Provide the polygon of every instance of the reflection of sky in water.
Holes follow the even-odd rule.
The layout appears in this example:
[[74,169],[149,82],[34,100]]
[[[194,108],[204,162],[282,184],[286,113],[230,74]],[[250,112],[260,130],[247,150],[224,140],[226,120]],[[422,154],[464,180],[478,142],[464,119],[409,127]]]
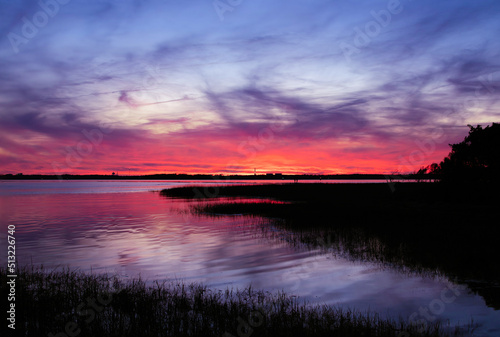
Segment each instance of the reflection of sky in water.
[[[231,217],[209,218],[191,216],[187,211],[191,201],[164,198],[153,192],[135,193],[107,193],[41,194],[0,196],[0,214],[4,234],[7,224],[16,224],[17,250],[18,261],[22,264],[33,262],[47,266],[68,266],[84,270],[103,271],[119,274],[126,278],[140,275],[147,279],[179,279],[204,283],[218,288],[251,286],[272,291],[284,290],[305,299],[312,304],[337,304],[397,316],[406,317],[440,299],[442,291],[451,283],[447,280],[405,275],[370,263],[352,262],[329,253],[293,247],[284,242],[271,239],[262,234],[261,226],[272,226],[255,218]],[[500,313],[486,307],[482,298],[471,294],[464,288],[460,288],[460,295],[446,306],[438,317],[467,325],[473,316],[475,322],[486,325],[481,330],[497,329],[489,335],[497,335]],[[272,228],[273,234],[280,230]],[[2,254],[2,263],[6,262]]]

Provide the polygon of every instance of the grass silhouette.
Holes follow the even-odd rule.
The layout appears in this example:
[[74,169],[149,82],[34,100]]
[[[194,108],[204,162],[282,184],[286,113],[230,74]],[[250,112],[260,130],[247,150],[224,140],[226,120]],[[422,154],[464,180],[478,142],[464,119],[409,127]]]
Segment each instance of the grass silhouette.
[[[403,320],[383,319],[374,313],[324,306],[309,306],[283,293],[271,293],[256,290],[250,287],[239,290],[214,290],[200,284],[187,284],[180,282],[147,282],[139,278],[124,283],[116,276],[89,274],[68,269],[49,271],[31,266],[18,271],[16,296],[18,335],[37,336],[59,336],[68,335],[68,329],[75,336],[227,336],[379,336],[446,336],[459,332],[437,322],[427,325],[415,325],[407,323]],[[0,269],[3,292],[7,291],[5,285],[6,269]]]

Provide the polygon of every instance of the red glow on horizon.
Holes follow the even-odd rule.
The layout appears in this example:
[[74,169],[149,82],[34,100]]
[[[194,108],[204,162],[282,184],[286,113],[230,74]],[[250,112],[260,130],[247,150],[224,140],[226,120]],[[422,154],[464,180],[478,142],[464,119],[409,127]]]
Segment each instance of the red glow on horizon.
[[[59,175],[66,174],[81,175],[90,174],[109,175],[113,172],[123,175],[176,174],[194,174],[253,175],[256,168],[259,174],[269,173],[298,174],[372,174],[411,173],[434,162],[440,162],[449,152],[449,139],[436,141],[426,148],[419,146],[422,142],[403,138],[391,139],[378,139],[374,137],[356,141],[328,139],[307,139],[297,140],[293,133],[281,132],[268,141],[257,142],[242,131],[228,129],[219,132],[210,129],[166,134],[155,134],[148,130],[131,130],[117,130],[103,135],[102,141],[91,145],[89,140],[80,136],[76,139],[33,138],[21,142],[14,136],[3,139],[8,141],[9,151],[0,152],[0,174],[12,173]],[[30,142],[36,144],[31,147],[24,146]]]

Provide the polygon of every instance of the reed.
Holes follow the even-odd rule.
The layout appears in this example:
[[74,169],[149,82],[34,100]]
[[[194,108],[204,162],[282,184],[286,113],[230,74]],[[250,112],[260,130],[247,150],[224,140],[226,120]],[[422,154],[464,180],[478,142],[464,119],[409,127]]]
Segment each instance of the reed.
[[[53,270],[31,267],[18,270],[16,303],[18,327],[15,332],[23,336],[67,336],[69,326],[73,336],[273,336],[447,336],[459,331],[438,323],[427,326],[410,324],[401,319],[382,318],[374,313],[329,306],[310,306],[282,292],[271,293],[251,288],[216,290],[197,283],[187,284],[182,282],[146,281],[140,278],[125,282],[121,281],[117,276],[85,273],[68,269]],[[6,270],[1,268],[2,292],[6,292],[5,284]]]

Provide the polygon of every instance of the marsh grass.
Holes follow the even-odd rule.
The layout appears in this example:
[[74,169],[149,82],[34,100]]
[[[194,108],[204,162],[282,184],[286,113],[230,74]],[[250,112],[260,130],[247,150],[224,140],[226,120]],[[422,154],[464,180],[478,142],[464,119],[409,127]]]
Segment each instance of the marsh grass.
[[[404,320],[384,319],[373,313],[327,306],[311,306],[301,303],[297,298],[288,296],[284,292],[272,293],[256,290],[250,287],[240,290],[231,289],[215,290],[200,284],[187,284],[180,282],[147,282],[139,278],[126,282],[121,281],[117,276],[85,273],[68,269],[48,271],[43,268],[30,267],[19,270],[16,283],[17,335],[36,336],[64,336],[69,323],[74,336],[236,336],[241,335],[252,336],[449,336],[460,331],[437,323],[428,326],[408,324]],[[3,296],[7,290],[5,286],[6,270],[0,269]]]
[[[274,223],[290,231],[294,237],[314,248],[321,246],[337,248],[337,253],[358,260],[380,262],[398,269],[446,275],[451,278],[467,284],[470,288],[484,297],[488,305],[500,308],[499,282],[500,278],[500,253],[496,231],[498,219],[497,209],[499,203],[498,186],[479,184],[450,185],[434,183],[397,183],[390,188],[390,184],[306,184],[236,185],[218,187],[217,197],[258,197],[289,202],[284,204],[266,203],[242,203],[225,199],[220,202],[212,202],[193,207],[193,211],[198,214],[218,216],[225,214],[242,214],[283,220]],[[194,196],[193,187],[181,188],[162,190],[162,195],[188,198]]]
[[288,204],[260,203],[244,203],[225,201],[224,202],[193,205],[194,214],[214,216],[233,215],[241,215],[279,219],[284,221],[273,221],[276,225],[289,230],[293,237],[297,238],[313,247],[336,248],[347,256],[364,261],[378,261],[394,265],[406,266],[416,269],[440,270],[454,277],[466,277],[494,281],[499,279],[498,260],[490,257],[499,257],[496,248],[497,241],[491,222],[472,211],[465,206],[431,205],[424,206],[411,202],[394,201],[386,204],[350,205],[346,202],[333,204],[324,201],[311,203],[307,202]]

